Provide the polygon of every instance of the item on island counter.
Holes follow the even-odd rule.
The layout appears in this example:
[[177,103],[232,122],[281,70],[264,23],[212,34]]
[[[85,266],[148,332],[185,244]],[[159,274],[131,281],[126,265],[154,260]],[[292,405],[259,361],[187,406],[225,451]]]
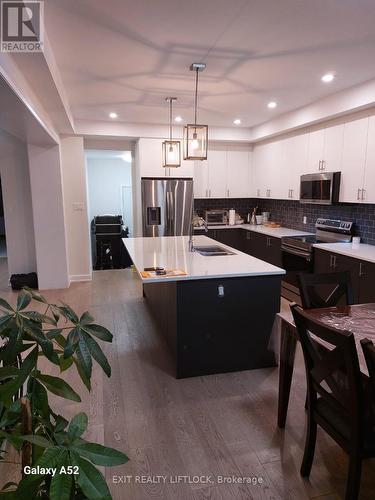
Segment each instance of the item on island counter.
[[256,219],[256,214],[258,207],[255,207],[253,210],[252,215],[250,220],[250,224],[252,225],[256,225],[257,224]]
[[187,275],[186,271],[185,271],[181,269],[175,269],[167,270],[164,268],[145,268],[145,270],[141,272],[140,273],[141,277],[146,279],[149,278],[168,277],[185,276]]
[[234,226],[236,222],[236,213],[234,209],[230,209],[229,212],[229,225]]
[[264,223],[268,222],[269,220],[270,213],[268,212],[262,212],[263,222]]
[[277,228],[281,227],[281,224],[276,222],[268,222],[264,224],[266,227],[271,228]]
[[358,236],[354,236],[352,239],[352,246],[354,247],[358,247],[360,244],[361,238]]
[[261,225],[263,222],[263,216],[261,215],[256,215],[256,223],[257,225]]

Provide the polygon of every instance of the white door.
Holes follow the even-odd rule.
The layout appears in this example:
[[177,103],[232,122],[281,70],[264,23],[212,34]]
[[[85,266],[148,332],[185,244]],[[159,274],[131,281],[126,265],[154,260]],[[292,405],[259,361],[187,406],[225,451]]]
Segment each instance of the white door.
[[308,159],[306,167],[308,167],[305,170],[301,171],[301,174],[308,173],[312,173],[319,172],[324,153],[324,130],[320,130],[314,131],[309,133]]
[[208,164],[207,160],[199,161],[201,160],[192,161],[193,165],[194,175],[194,198],[208,198]]
[[341,171],[343,155],[344,128],[344,124],[326,128],[324,132],[324,143],[323,164],[324,170],[330,172]]
[[361,197],[365,203],[375,203],[375,116],[371,116],[369,119],[368,137],[367,146],[367,151],[365,164],[363,192]]
[[231,198],[247,198],[251,196],[249,188],[250,165],[249,160],[250,151],[245,149],[241,150],[235,149],[237,146],[229,146],[227,153],[227,196]]
[[344,135],[343,152],[341,173],[340,198],[340,202],[356,202],[361,201],[361,198],[364,179],[364,174],[366,155],[367,135],[368,131],[369,121],[368,117],[361,119],[345,123],[344,130]]
[[227,190],[226,181],[227,177],[226,173],[227,165],[227,153],[226,148],[217,149],[208,151],[208,189],[210,198],[223,198],[227,196]]

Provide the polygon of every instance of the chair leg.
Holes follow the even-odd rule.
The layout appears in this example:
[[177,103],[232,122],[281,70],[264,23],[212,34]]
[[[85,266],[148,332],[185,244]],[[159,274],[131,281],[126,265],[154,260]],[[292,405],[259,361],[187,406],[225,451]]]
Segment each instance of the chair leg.
[[352,453],[349,457],[349,465],[347,483],[346,489],[345,500],[357,500],[359,492],[361,476],[362,460],[358,453]]
[[317,432],[317,425],[310,415],[308,417],[308,422],[304,453],[300,473],[302,477],[309,477],[311,469],[314,456],[316,442]]

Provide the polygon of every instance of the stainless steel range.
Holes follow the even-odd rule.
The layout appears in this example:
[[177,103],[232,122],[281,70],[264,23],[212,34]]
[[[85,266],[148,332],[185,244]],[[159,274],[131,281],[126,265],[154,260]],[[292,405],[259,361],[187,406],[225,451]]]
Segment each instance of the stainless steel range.
[[298,288],[297,274],[304,272],[309,273],[314,273],[314,244],[323,243],[351,242],[352,238],[353,222],[344,221],[319,218],[316,222],[316,235],[289,237],[282,238],[282,267],[286,270],[286,274],[283,279],[282,284],[282,296],[289,300],[300,303],[299,289]]

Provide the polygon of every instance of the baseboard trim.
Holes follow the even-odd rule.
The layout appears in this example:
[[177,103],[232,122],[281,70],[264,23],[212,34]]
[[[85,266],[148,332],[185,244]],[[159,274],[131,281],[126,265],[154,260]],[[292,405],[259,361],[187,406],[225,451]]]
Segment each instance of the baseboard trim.
[[84,282],[91,281],[92,279],[92,274],[90,273],[91,274],[75,275],[70,275],[69,279],[70,281],[70,283],[77,282]]

